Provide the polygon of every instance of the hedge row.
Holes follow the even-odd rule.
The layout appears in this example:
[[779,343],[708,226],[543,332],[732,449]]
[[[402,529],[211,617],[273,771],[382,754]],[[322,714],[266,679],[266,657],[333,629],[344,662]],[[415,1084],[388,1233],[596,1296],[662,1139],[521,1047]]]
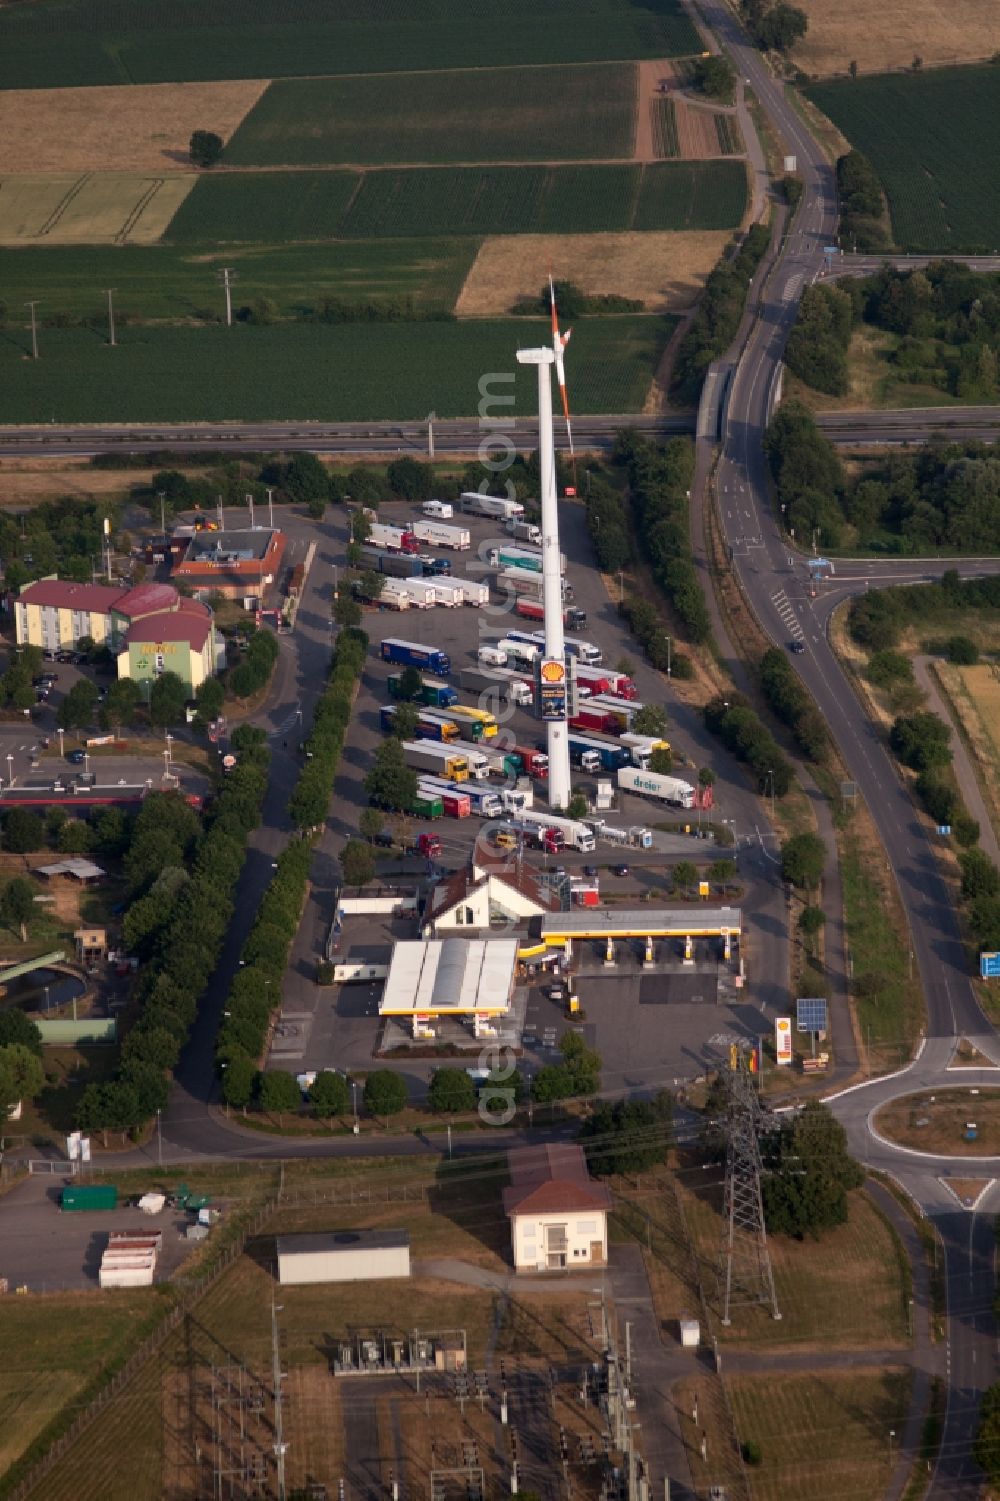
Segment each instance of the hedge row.
[[245,725],[234,731],[231,744],[238,764],[226,777],[209,810],[188,879],[178,888],[172,913],[161,929],[135,992],[141,1014],[123,1042],[119,1071],[110,1082],[89,1085],[80,1097],[76,1122],[83,1130],[124,1131],[139,1127],[166,1105],[169,1090],[168,1071],[175,1067],[198,1011],[199,1002],[214,973],[233,911],[235,890],[243,866],[248,836],[258,823],[267,785],[269,757],[263,732]]
[[769,648],[761,660],[759,668],[762,689],[770,708],[783,723],[790,728],[797,744],[807,758],[815,762],[824,759],[829,743],[829,737],[822,718],[791,666],[784,652],[777,648]]
[[677,438],[660,447],[634,438],[618,444],[618,451],[625,457],[638,537],[652,567],[655,580],[667,598],[686,638],[693,643],[705,642],[710,633],[710,619],[701,584],[694,565],[689,536],[689,496],[694,470],[694,446],[688,438]]
[[753,225],[741,242],[737,242],[709,275],[697,312],[680,344],[672,378],[672,394],[682,402],[697,403],[705,376],[712,362],[724,353],[738,332],[751,280],[768,247],[770,232],[765,225]]
[[316,707],[311,733],[306,742],[307,760],[290,799],[289,809],[301,836],[288,844],[278,860],[276,871],[261,901],[253,927],[243,947],[240,968],[233,981],[216,1044],[216,1062],[223,1074],[223,1096],[230,1105],[245,1106],[251,1098],[273,1011],[280,1005],[282,979],[301,916],[312,858],[314,839],[326,816],[353,703],[355,689],[363,668],[369,638],[362,631],[342,630],[333,653],[328,684]]
[[778,745],[757,714],[743,696],[734,693],[726,700],[718,696],[705,706],[703,713],[707,727],[723,741],[729,751],[751,768],[757,778],[761,792],[773,791],[774,796],[783,797],[790,790],[793,779],[792,768]]

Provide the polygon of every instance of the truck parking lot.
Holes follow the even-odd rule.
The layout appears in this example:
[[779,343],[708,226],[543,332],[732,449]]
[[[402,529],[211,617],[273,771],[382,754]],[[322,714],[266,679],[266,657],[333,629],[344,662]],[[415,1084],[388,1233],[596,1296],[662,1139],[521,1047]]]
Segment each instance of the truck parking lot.
[[[761,1031],[788,991],[777,981],[786,960],[766,951],[776,941],[766,923],[748,946],[768,976],[750,1004],[746,995],[720,995],[698,975],[642,974],[639,968],[593,979],[593,1002],[584,994],[585,1031],[605,1057],[605,1088],[653,1086],[656,1080],[688,1079],[704,1071],[712,1038]],[[618,828],[650,828],[651,848],[622,847],[599,839],[592,851],[524,849],[523,861],[543,877],[595,871],[602,903],[678,905],[669,888],[669,868],[683,858],[702,866],[724,854],[737,856],[750,911],[762,908],[775,897],[775,860],[756,829],[756,799],[735,773],[719,768],[712,811],[660,806],[644,797],[618,793],[615,807],[601,815]],[[393,638],[414,642],[428,653],[419,670],[445,687],[444,697],[431,694],[423,707],[444,714],[455,691],[464,705],[477,705],[476,677],[481,647],[495,647],[511,629],[537,630],[537,623],[516,614],[516,596],[491,591],[489,605],[366,611],[363,623],[373,642],[341,763],[330,822],[340,839],[356,836],[360,811],[366,804],[363,780],[383,739],[381,712],[397,703],[398,679],[406,664],[382,658],[381,642]],[[561,505],[561,536],[573,606],[587,615],[575,634],[599,648],[604,670],[627,658],[639,701],[666,705],[677,776],[696,786],[698,766],[714,765],[715,747],[696,712],[675,701],[664,678],[643,663],[595,568],[579,504],[565,500]],[[302,956],[296,970],[286,977],[284,1010],[271,1066],[301,1071],[321,1067],[371,1068],[378,1031],[378,987],[317,987]],[[401,852],[422,832],[433,832],[442,842],[434,861],[405,859],[395,851],[379,857],[380,880],[412,889],[465,866],[477,841],[487,841],[499,822],[470,816],[392,819]],[[488,555],[510,546],[509,534],[492,518],[459,514],[448,520],[470,531],[470,550],[433,550],[452,565],[448,580],[467,578],[481,587],[497,580]],[[522,705],[492,693],[486,704],[500,724],[488,754],[508,746],[544,750],[544,728]],[[519,1009],[527,1028],[526,1066],[547,1061],[547,1037],[553,1046],[567,1025],[562,1011],[532,988]],[[388,953],[393,937],[413,937],[413,923],[403,923],[398,933],[350,928],[350,953]],[[435,1065],[431,1058],[396,1062],[419,1090]],[[731,830],[736,845],[723,849],[697,834],[707,820]],[[528,782],[536,811],[545,810],[546,781],[536,777]],[[575,771],[573,785],[594,792],[600,773]],[[491,777],[480,785],[498,793],[514,783]],[[459,751],[484,753],[485,743],[462,742]],[[424,782],[445,780],[429,767],[420,771]],[[671,1002],[668,1012],[650,999],[654,991]],[[402,527],[402,507],[392,507],[392,524]],[[517,814],[504,809],[500,823],[514,824]],[[436,742],[421,740],[425,752]]]

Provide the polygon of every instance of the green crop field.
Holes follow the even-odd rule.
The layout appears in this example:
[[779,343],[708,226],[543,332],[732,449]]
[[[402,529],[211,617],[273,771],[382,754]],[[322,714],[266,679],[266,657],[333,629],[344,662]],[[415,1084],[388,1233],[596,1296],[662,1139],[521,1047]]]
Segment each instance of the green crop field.
[[907,75],[883,75],[810,87],[808,96],[830,117],[856,148],[869,157],[881,178],[889,200],[895,239],[905,251],[990,251],[1000,248],[1000,109],[1000,75],[994,66],[940,69]]
[[294,316],[326,296],[349,301],[408,296],[418,305],[452,309],[480,245],[478,239],[413,239],[371,243],[352,241],[321,244],[246,244],[224,249],[208,244],[111,248],[97,247],[0,249],[0,288],[10,308],[19,308],[30,297],[39,298],[39,316],[43,321],[63,314],[103,320],[106,309],[104,287],[116,287],[115,305],[121,325],[130,315],[142,319],[183,319],[222,316],[224,306],[218,271],[224,263],[235,271],[233,294],[236,307],[263,296],[274,301],[281,316]]
[[739,224],[745,210],[747,191],[746,171],[742,162],[721,160],[701,162],[666,162],[645,167],[632,227],[637,230],[725,229]]
[[0,8],[0,88],[19,88],[258,77],[265,78],[580,62],[675,56],[700,52],[703,46],[680,0],[590,0],[585,8],[569,0],[435,0],[433,6],[402,0],[258,0],[214,0],[210,7],[199,0],[40,0]]
[[201,177],[167,229],[166,236],[173,243],[341,237],[370,239],[422,235],[472,235],[591,232],[685,228],[731,228],[739,225],[746,203],[746,175],[739,162],[662,163],[644,168],[630,164],[507,167],[382,169],[361,174],[341,172],[251,172]]
[[[515,349],[546,336],[544,323],[520,319],[435,323],[281,324],[268,327],[134,327],[121,330],[119,347],[111,350],[101,334],[79,329],[42,330],[39,361],[25,360],[29,337],[20,326],[8,328],[0,346],[0,384],[4,391],[4,420],[9,423],[64,422],[308,419],[364,421],[370,419],[422,420],[433,409],[442,417],[474,414],[478,410],[480,377],[489,376],[501,391],[505,374],[516,375],[516,412],[533,414],[537,399],[530,372],[516,364]],[[639,412],[671,324],[670,319],[629,316],[582,320],[573,333],[573,359],[566,365],[571,397],[576,412]]]
[[633,64],[615,64],[571,67],[384,74],[372,77],[288,79],[272,84],[239,126],[226,148],[224,161],[231,166],[428,163],[621,158],[633,153],[638,70]]
[[660,158],[677,158],[680,154],[674,101],[668,97],[658,97],[650,101],[649,106],[651,114],[654,146],[656,156]]

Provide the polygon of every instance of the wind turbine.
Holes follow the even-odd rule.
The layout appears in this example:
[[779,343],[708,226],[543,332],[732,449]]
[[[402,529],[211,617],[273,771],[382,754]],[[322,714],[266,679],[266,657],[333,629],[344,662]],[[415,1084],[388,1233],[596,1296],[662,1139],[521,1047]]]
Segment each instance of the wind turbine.
[[556,374],[561,396],[571,459],[573,463],[575,492],[575,456],[566,382],[563,356],[572,334],[572,328],[564,334],[560,334],[553,278],[550,270],[549,277],[552,342]]

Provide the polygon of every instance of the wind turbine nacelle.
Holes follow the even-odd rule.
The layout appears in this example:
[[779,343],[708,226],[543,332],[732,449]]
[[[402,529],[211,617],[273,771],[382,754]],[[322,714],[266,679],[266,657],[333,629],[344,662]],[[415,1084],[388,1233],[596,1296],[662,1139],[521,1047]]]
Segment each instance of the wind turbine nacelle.
[[516,351],[517,362],[524,364],[540,365],[554,363],[555,357],[554,351],[549,347],[542,347]]

